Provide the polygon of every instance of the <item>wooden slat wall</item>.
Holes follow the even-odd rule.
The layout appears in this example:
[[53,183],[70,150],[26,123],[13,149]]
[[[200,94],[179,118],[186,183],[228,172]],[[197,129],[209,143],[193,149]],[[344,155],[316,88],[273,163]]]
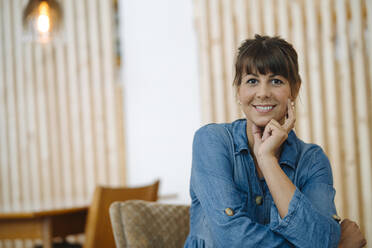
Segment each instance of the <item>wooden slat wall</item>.
[[[123,103],[121,86],[118,81],[119,69],[116,64],[114,40],[114,0],[63,0],[59,1],[63,6],[65,31],[61,39],[45,45],[24,42],[22,26],[22,11],[28,0],[0,0],[0,212],[41,210],[57,207],[84,205],[90,202],[96,184],[117,186],[125,184],[123,114]],[[28,241],[0,241],[0,247],[31,247],[34,242]]]
[[371,244],[372,240],[372,89],[372,0],[317,0],[313,1],[299,0],[194,0],[195,8],[195,22],[198,33],[200,61],[200,78],[202,90],[203,116],[203,123],[230,121],[243,116],[238,109],[232,88],[233,72],[233,59],[237,48],[244,39],[253,37],[255,33],[271,35],[279,35],[293,43],[299,54],[300,71],[303,82],[297,105],[297,116],[296,131],[303,140],[321,145],[329,157],[332,164],[336,191],[336,204],[340,215],[357,221]]

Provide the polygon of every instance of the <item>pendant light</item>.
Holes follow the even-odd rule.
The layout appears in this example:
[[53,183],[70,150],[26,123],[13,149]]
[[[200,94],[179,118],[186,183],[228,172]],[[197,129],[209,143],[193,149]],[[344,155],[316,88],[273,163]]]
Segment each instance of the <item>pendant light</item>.
[[24,10],[23,15],[23,25],[25,33],[25,39],[28,40],[46,43],[50,41],[55,37],[60,30],[62,25],[62,9],[59,3],[55,0],[29,0],[29,1]]

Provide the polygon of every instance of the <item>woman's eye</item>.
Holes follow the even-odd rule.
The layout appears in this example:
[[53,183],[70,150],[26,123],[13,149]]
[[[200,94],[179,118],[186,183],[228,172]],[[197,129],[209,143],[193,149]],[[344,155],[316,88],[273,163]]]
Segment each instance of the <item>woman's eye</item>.
[[271,81],[273,85],[279,85],[284,84],[282,83],[284,82],[279,79],[272,79]]
[[256,79],[249,79],[248,81],[247,79],[247,84],[257,84],[258,82],[258,80]]

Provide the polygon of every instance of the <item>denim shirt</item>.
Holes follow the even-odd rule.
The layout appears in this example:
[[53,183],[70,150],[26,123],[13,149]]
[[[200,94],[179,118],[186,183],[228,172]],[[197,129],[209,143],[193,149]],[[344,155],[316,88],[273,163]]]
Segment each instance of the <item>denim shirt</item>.
[[193,143],[193,154],[190,187],[191,202],[190,215],[190,231],[184,247],[312,247],[337,247],[340,236],[340,224],[332,218],[336,213],[334,202],[335,190],[333,186],[333,181],[331,167],[327,157],[319,146],[305,143],[298,138],[292,130],[289,134],[287,139],[283,144],[279,164],[296,188],[294,195],[290,202],[287,215],[281,219],[265,180],[258,178],[254,162],[248,147],[246,131],[246,120],[242,119],[228,124],[210,124],[201,128],[196,132]]

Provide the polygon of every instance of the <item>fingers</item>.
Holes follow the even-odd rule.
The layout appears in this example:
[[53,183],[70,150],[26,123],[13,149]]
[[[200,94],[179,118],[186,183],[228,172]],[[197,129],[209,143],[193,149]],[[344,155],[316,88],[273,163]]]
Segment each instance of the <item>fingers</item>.
[[271,124],[272,120],[265,126],[265,128],[262,136],[262,140],[266,140],[272,133],[273,128],[272,127],[270,124]]
[[344,230],[358,230],[359,228],[358,224],[355,222],[349,219],[344,219],[341,223],[341,229]]
[[363,237],[362,243],[362,247],[366,246],[367,244],[367,240],[364,238]]
[[341,222],[341,226],[346,226],[344,227],[349,226],[355,228],[359,228],[358,224],[355,222],[351,220],[346,218],[347,219],[345,219]]
[[341,225],[347,225],[351,223],[352,221],[349,219],[346,218],[342,220]]
[[289,98],[287,104],[288,114],[288,118],[286,118],[285,122],[282,127],[289,133],[294,126],[296,118],[295,117],[295,109],[293,104],[292,106],[292,103],[290,99]]
[[263,142],[265,140],[270,136],[271,136],[273,131],[276,131],[283,132],[283,133],[286,139],[288,132],[287,134],[287,130],[275,120],[273,118],[266,126],[264,132],[262,136],[262,137]]
[[262,132],[260,128],[253,123],[252,126],[252,130],[253,136],[255,143],[260,144],[262,143]]
[[364,247],[367,243],[367,242],[363,234],[360,229],[359,225],[355,222],[349,219],[344,219],[341,223],[341,235],[343,239],[349,239],[349,241],[352,241],[353,246],[344,246],[347,247]]

